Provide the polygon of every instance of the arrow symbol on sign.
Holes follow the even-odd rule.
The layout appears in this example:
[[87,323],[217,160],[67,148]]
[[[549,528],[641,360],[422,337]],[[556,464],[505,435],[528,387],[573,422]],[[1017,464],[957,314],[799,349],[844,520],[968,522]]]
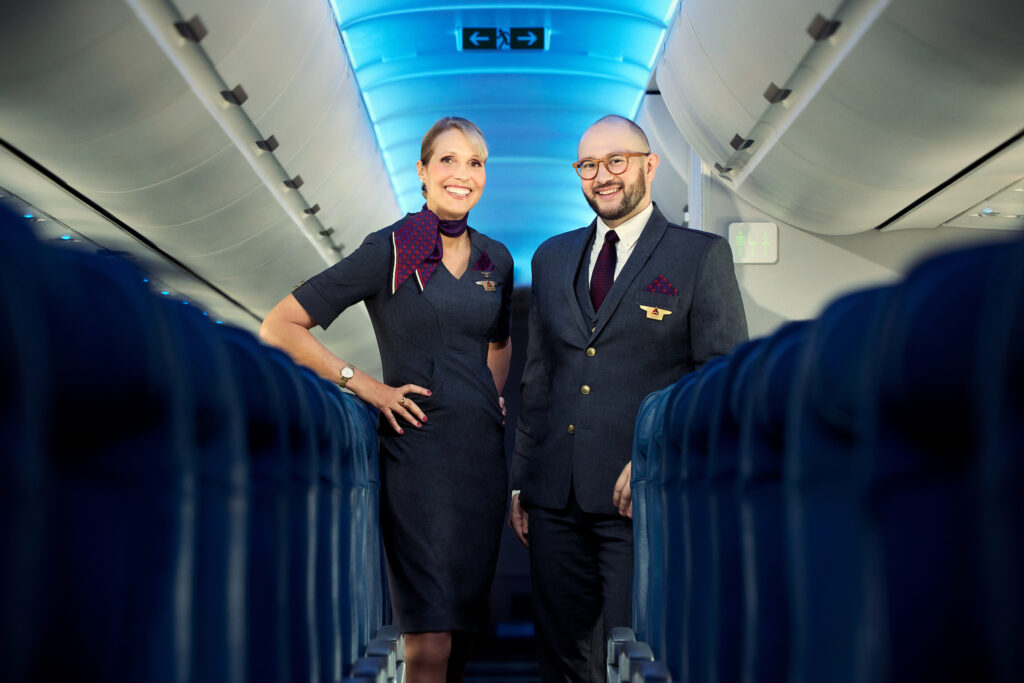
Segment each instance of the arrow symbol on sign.
[[482,35],[476,31],[470,36],[470,40],[474,46],[479,46],[480,42],[486,42],[490,40],[490,36]]
[[537,38],[533,31],[531,31],[524,35],[517,36],[517,41],[526,41],[528,46],[532,46],[536,42]]

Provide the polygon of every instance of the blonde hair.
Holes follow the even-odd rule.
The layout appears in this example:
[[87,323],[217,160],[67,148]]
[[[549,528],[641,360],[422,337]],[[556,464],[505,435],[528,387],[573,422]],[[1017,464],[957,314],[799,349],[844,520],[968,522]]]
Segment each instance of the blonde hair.
[[[483,162],[486,162],[488,155],[487,145],[482,132],[477,125],[465,118],[454,116],[445,116],[434,123],[424,136],[421,143],[421,155],[420,160],[424,165],[428,164],[431,157],[433,156],[437,138],[446,131],[456,129],[463,133],[473,146],[477,148]],[[426,187],[423,183],[420,189],[425,195]]]

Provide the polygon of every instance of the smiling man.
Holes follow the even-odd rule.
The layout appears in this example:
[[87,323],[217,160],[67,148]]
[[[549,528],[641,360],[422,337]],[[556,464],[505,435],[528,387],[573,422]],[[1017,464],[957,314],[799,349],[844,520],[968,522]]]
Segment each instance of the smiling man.
[[659,160],[638,125],[620,116],[606,116],[591,126],[580,139],[576,168],[585,198],[598,216],[590,226],[552,237],[540,246],[534,256],[527,356],[513,467],[510,524],[530,552],[534,612],[543,681],[603,681],[605,641],[611,628],[630,624],[633,551],[629,478],[633,429],[638,408],[645,395],[669,385],[715,356],[728,353],[748,335],[728,242],[718,236],[669,224],[649,196]]

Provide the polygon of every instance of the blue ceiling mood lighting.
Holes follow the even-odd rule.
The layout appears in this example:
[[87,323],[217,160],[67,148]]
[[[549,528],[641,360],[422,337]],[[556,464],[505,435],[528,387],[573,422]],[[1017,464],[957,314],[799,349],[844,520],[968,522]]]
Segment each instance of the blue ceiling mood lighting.
[[529,284],[529,261],[535,248],[550,235],[587,224],[592,218],[572,167],[580,134],[595,120],[609,113],[635,118],[678,0],[605,0],[507,3],[450,1],[446,6],[403,0],[330,0],[402,211],[417,211],[423,202],[415,167],[422,135],[441,115],[461,115],[480,125],[488,142],[487,185],[469,223],[509,246],[516,261],[516,284]]

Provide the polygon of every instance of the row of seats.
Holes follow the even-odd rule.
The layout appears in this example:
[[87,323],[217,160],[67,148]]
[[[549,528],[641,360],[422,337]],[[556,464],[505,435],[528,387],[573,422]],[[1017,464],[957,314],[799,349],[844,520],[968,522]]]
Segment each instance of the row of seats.
[[377,518],[379,488],[375,420],[365,405],[240,329],[214,323],[194,306],[150,293],[145,275],[123,259],[37,243],[20,217],[0,213],[0,441],[0,680],[12,683],[47,680],[241,683],[245,681],[337,681],[347,674],[388,613]]
[[645,400],[637,420],[632,468],[636,543],[634,628],[677,680],[714,683],[754,682],[1024,681],[1024,394],[1024,241],[971,248],[936,256],[920,264],[900,284],[854,292],[831,303],[818,320],[787,323],[771,336],[750,341]]

